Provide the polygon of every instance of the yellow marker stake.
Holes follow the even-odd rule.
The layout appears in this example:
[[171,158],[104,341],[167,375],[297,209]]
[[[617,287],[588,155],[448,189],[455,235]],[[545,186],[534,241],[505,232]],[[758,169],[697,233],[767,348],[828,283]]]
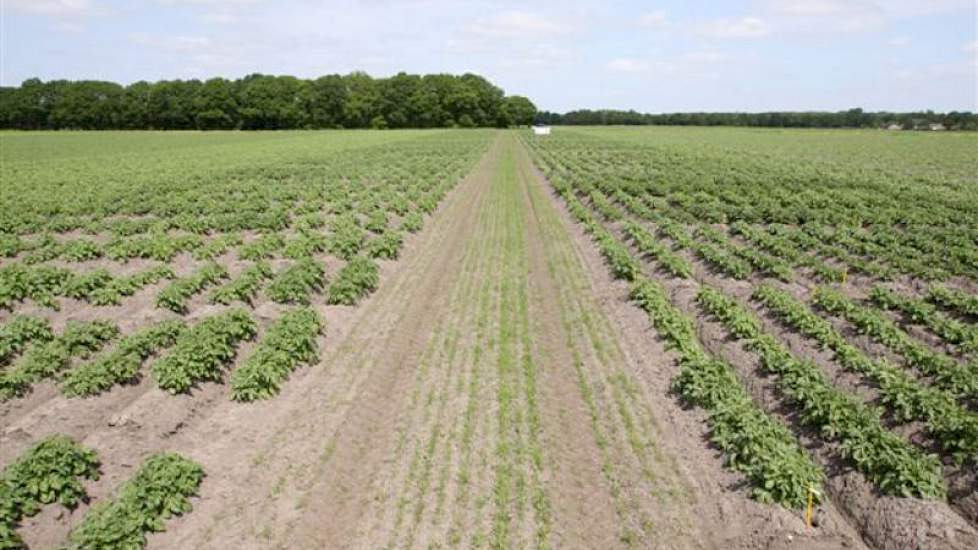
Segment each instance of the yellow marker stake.
[[810,485],[808,493],[808,504],[806,512],[806,522],[808,527],[811,528],[812,527],[813,507],[813,502],[814,490]]

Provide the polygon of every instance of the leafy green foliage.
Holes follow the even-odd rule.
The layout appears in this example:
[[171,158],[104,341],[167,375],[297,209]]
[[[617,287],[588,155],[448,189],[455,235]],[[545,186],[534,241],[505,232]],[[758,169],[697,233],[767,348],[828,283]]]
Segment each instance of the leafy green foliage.
[[913,339],[892,321],[876,309],[860,306],[839,292],[828,287],[818,287],[813,295],[813,301],[827,312],[842,316],[854,324],[860,332],[867,334],[880,343],[905,358],[908,364],[933,377],[934,384],[950,392],[956,397],[978,397],[978,373],[948,356],[931,350],[926,345]]
[[182,332],[179,337],[173,350],[168,354],[154,363],[152,367],[153,375],[159,387],[172,393],[186,392],[196,384],[206,381],[221,381],[225,367],[232,362],[236,354],[237,345],[242,341],[253,338],[257,331],[257,324],[246,311],[236,309],[204,319],[193,327]]
[[308,303],[311,294],[322,289],[325,282],[325,271],[322,265],[311,257],[299,261],[276,274],[266,290],[268,297],[277,303]]
[[696,299],[702,309],[724,323],[734,336],[744,341],[747,348],[759,354],[763,369],[779,377],[778,386],[790,400],[802,408],[802,422],[817,428],[824,437],[840,441],[842,454],[886,494],[932,498],[943,498],[946,492],[940,462],[934,457],[925,454],[906,441],[886,429],[881,422],[882,411],[865,405],[857,397],[836,389],[816,365],[796,358],[773,336],[762,331],[759,321],[747,309],[718,290],[702,286]]
[[935,285],[929,288],[927,298],[928,300],[945,308],[963,315],[969,315],[973,317],[978,317],[978,296],[968,294],[963,291],[946,287],[941,285]]
[[105,255],[113,260],[124,261],[135,258],[142,258],[168,262],[181,252],[200,248],[204,245],[200,235],[184,235],[175,237],[163,232],[154,232],[149,234],[123,238],[116,238],[105,246]]
[[285,245],[285,240],[281,235],[276,234],[265,235],[254,241],[245,244],[240,247],[238,251],[238,258],[245,260],[257,260],[273,256],[275,251],[282,249]]
[[47,342],[55,338],[49,323],[46,319],[25,315],[16,315],[0,327],[0,366],[4,365],[21,352],[30,344],[35,344]]
[[121,487],[111,501],[98,504],[89,511],[82,522],[70,534],[67,550],[126,550],[142,548],[146,545],[146,532],[165,532],[165,523],[170,517],[185,514],[193,509],[188,497],[195,496],[205,473],[200,465],[175,453],[158,453],[147,458],[134,476]]
[[401,249],[403,245],[403,236],[400,231],[394,230],[390,230],[370,240],[365,247],[365,252],[369,257],[374,258],[394,259],[398,258]]
[[365,229],[377,234],[381,234],[386,231],[388,223],[388,217],[385,211],[379,208],[376,208],[370,211],[364,224]]
[[101,245],[89,239],[78,239],[69,241],[62,246],[62,257],[69,261],[79,262],[83,261],[92,260],[102,257],[103,253]]
[[870,299],[881,307],[902,312],[913,322],[925,325],[941,338],[947,342],[958,346],[963,350],[970,353],[978,353],[978,327],[969,324],[947,316],[940,312],[934,305],[919,299],[904,296],[880,286],[875,286],[870,293]]
[[104,286],[92,289],[84,298],[94,305],[102,306],[111,305],[119,305],[124,297],[131,296],[144,287],[165,279],[173,279],[175,275],[169,266],[158,266],[135,274],[131,276],[114,278],[106,282]]
[[318,355],[317,337],[323,332],[323,322],[315,311],[307,307],[301,307],[288,311],[272,325],[254,352],[243,365],[232,372],[231,377],[232,399],[240,401],[250,401],[272,397],[278,393],[282,384],[299,364],[314,362]]
[[254,264],[228,283],[213,290],[209,299],[211,303],[229,304],[235,301],[241,301],[250,305],[264,282],[272,276],[272,268],[267,262],[259,260]]
[[633,259],[624,245],[623,245],[608,232],[602,228],[598,228],[593,234],[593,238],[615,278],[631,281],[635,280],[641,273],[641,268],[637,262]]
[[81,479],[99,479],[99,463],[95,452],[84,448],[66,436],[54,435],[39,442],[6,467],[0,475],[0,548],[20,548],[25,546],[13,530],[23,518],[37,514],[42,506],[57,502],[69,508],[75,508],[78,503],[87,499],[87,494],[81,483]]
[[361,298],[374,291],[379,283],[379,272],[377,264],[368,258],[356,257],[348,262],[338,273],[328,288],[326,299],[329,304],[355,305]]
[[322,234],[310,231],[300,231],[299,235],[286,241],[282,254],[285,258],[298,259],[311,257],[325,250],[329,244],[327,238]]
[[348,215],[337,217],[330,225],[332,233],[330,238],[329,251],[345,260],[350,260],[358,253],[366,237],[366,233],[358,224],[355,218]]
[[17,263],[0,268],[0,308],[7,309],[12,309],[15,304],[29,298],[41,305],[59,309],[54,297],[61,293],[64,285],[72,276],[72,271],[65,269],[46,266],[30,267]]
[[423,215],[417,211],[410,211],[404,218],[401,225],[402,229],[410,233],[417,233],[423,228],[424,222]]
[[12,367],[0,372],[0,400],[5,400],[23,393],[35,382],[58,374],[68,367],[72,358],[86,355],[99,349],[108,341],[118,335],[118,328],[113,324],[103,321],[82,322],[69,321],[63,333],[48,342],[31,348]]
[[94,361],[78,366],[67,373],[62,385],[62,390],[65,395],[72,397],[96,395],[109,389],[114,385],[126,383],[137,379],[141,365],[146,358],[164,348],[171,346],[185,329],[185,324],[177,319],[161,322],[141,331],[123,338],[115,348]]
[[213,259],[222,254],[231,248],[242,244],[242,239],[240,235],[232,232],[231,234],[221,235],[208,241],[201,247],[193,250],[193,257],[198,260],[206,260]]
[[659,285],[643,277],[634,282],[630,297],[650,315],[654,326],[679,356],[680,374],[674,381],[674,388],[685,400],[708,411],[712,440],[724,453],[727,466],[744,474],[753,484],[752,496],[763,502],[775,502],[790,508],[801,508],[806,504],[810,488],[820,492],[824,477],[823,472],[800,447],[791,432],[755,405],[730,366],[708,355],[701,347],[692,321],[672,305]]
[[166,308],[178,313],[187,313],[187,302],[190,297],[206,288],[215,284],[220,280],[228,278],[228,274],[225,268],[219,264],[212,262],[203,266],[188,277],[176,279],[160,292],[157,296],[157,307]]
[[652,257],[667,271],[677,278],[691,278],[693,273],[691,265],[684,259],[670,250],[667,246],[657,240],[649,231],[629,219],[624,225],[624,232],[640,251]]
[[805,305],[788,294],[769,285],[761,285],[754,290],[753,297],[763,304],[773,313],[789,325],[833,351],[838,362],[844,368],[867,376],[878,384],[883,403],[889,406],[897,418],[904,421],[918,420],[924,422],[926,429],[945,450],[957,461],[974,460],[978,454],[978,416],[966,410],[950,395],[942,390],[922,385],[906,372],[884,361],[872,360],[848,342],[831,324],[814,313]]

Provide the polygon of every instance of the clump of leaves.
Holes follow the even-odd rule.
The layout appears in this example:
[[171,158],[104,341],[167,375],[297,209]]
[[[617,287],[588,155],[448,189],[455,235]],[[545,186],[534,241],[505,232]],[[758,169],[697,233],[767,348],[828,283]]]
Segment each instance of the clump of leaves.
[[67,260],[77,262],[96,259],[102,257],[103,251],[102,246],[92,240],[86,239],[78,239],[64,243],[61,255]]
[[60,295],[65,284],[72,278],[73,274],[70,270],[48,266],[40,266],[32,267],[17,263],[0,268],[0,308],[12,309],[15,304],[29,298],[42,305],[55,309],[59,307],[54,296]]
[[104,343],[118,335],[118,328],[114,324],[104,321],[83,322],[69,321],[63,333],[45,344],[31,348],[21,359],[10,368],[0,372],[0,401],[22,394],[36,381],[56,375],[68,367],[73,357],[84,356],[101,348]]
[[197,383],[205,381],[220,381],[223,375],[224,369],[235,357],[238,345],[241,341],[253,338],[257,331],[257,324],[245,310],[236,309],[207,318],[181,334],[173,350],[154,364],[152,369],[155,380],[160,387],[173,393],[186,392]]
[[331,225],[331,233],[329,249],[332,253],[346,260],[353,258],[359,251],[365,239],[365,231],[357,224],[356,219],[349,215],[343,215],[334,219]]
[[210,303],[229,304],[236,300],[251,304],[263,282],[272,275],[272,268],[266,261],[258,261],[237,277],[226,284],[213,290],[210,295]]
[[0,327],[0,366],[6,364],[9,360],[22,351],[31,343],[47,342],[54,338],[49,322],[42,318],[24,315],[18,315]]
[[385,211],[379,208],[374,208],[368,215],[364,225],[366,229],[374,233],[381,234],[386,230],[388,222],[388,217]]
[[64,380],[62,388],[63,393],[68,396],[91,396],[107,390],[113,386],[135,380],[138,376],[140,367],[145,359],[162,349],[173,345],[179,335],[185,330],[186,326],[182,321],[168,319],[122,339],[115,349],[94,361],[82,365],[69,371]]
[[232,399],[240,401],[250,401],[272,397],[278,393],[282,384],[299,364],[314,362],[318,355],[317,337],[322,333],[323,323],[318,314],[310,308],[304,307],[288,311],[272,325],[258,347],[242,366],[234,371],[231,376]]
[[199,260],[212,259],[227,251],[230,248],[241,244],[242,240],[240,234],[233,233],[231,234],[221,235],[210,240],[203,246],[194,250],[193,253],[194,258]]
[[423,227],[424,223],[424,219],[422,214],[416,210],[414,210],[407,214],[403,219],[401,227],[406,231],[413,233],[419,232]]
[[308,258],[299,261],[279,272],[268,286],[267,291],[269,298],[278,303],[308,303],[310,294],[321,289],[325,281],[325,271],[321,264],[312,258]]
[[392,230],[374,238],[368,242],[365,249],[368,256],[375,258],[396,259],[403,244],[403,237],[400,231]]
[[24,545],[13,529],[24,518],[37,514],[43,505],[57,502],[69,508],[75,508],[78,503],[87,499],[87,495],[81,483],[81,479],[99,479],[99,461],[95,452],[84,448],[68,437],[61,435],[54,435],[36,444],[3,470],[0,476],[0,548],[20,548]]
[[136,474],[120,488],[116,496],[110,501],[98,504],[89,511],[82,523],[71,532],[67,548],[71,550],[126,550],[146,547],[146,532],[165,532],[165,521],[174,516],[190,512],[193,508],[188,498],[197,494],[204,472],[200,465],[176,453],[158,453],[147,458]]
[[148,285],[153,284],[163,279],[173,279],[175,275],[170,267],[164,265],[152,268],[135,274],[131,276],[114,278],[102,287],[93,289],[85,298],[91,303],[100,306],[120,304],[123,297],[130,296],[140,289]]
[[283,256],[287,258],[296,259],[311,257],[317,253],[324,251],[329,243],[324,235],[310,231],[300,231],[299,235],[288,240],[282,252]]
[[256,240],[242,245],[238,250],[238,258],[245,260],[256,260],[271,257],[275,251],[284,247],[285,241],[281,235],[276,233],[265,235]]
[[379,283],[379,274],[377,264],[367,258],[357,257],[348,262],[339,272],[327,291],[327,303],[334,304],[354,305],[359,299],[375,290]]
[[227,278],[228,274],[225,268],[219,264],[212,262],[205,265],[188,277],[176,279],[159,293],[157,297],[157,307],[166,308],[178,313],[186,313],[188,299],[193,295],[223,279]]

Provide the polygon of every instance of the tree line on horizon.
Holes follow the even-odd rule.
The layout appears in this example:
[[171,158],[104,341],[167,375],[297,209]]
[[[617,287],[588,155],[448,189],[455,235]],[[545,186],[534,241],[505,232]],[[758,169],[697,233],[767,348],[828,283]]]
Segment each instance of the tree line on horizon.
[[793,112],[701,112],[656,114],[642,113],[632,110],[574,110],[563,114],[545,111],[538,112],[534,118],[535,124],[562,125],[630,125],[731,126],[801,128],[884,128],[909,130],[934,128],[938,125],[946,130],[978,130],[978,113],[959,111],[940,113],[929,111],[896,113],[892,112],[865,112],[860,107],[839,112],[815,111]]
[[28,79],[18,87],[0,87],[0,127],[27,130],[50,129],[111,129],[212,130],[231,129],[254,130],[315,128],[376,128],[504,127],[531,123],[537,109],[529,99],[519,95],[506,96],[502,90],[482,76],[468,73],[462,75],[432,74],[421,75],[402,73],[386,78],[374,78],[362,71],[344,75],[332,74],[313,79],[255,74],[238,79],[140,81],[125,86],[109,81],[87,80],[77,81]]

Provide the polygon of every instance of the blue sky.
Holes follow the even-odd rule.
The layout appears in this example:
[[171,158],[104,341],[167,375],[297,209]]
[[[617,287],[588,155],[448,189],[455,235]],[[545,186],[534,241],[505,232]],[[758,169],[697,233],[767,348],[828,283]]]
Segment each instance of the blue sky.
[[562,111],[577,108],[630,108],[651,112],[683,111],[836,110],[857,106],[872,110],[977,110],[978,22],[975,0],[781,0],[636,2],[383,0],[2,0],[0,83],[14,86],[26,78],[106,79],[121,82],[178,78],[238,77],[254,72],[310,77],[363,69],[376,77],[399,72],[475,72],[486,76],[510,93],[528,95],[542,109]]

